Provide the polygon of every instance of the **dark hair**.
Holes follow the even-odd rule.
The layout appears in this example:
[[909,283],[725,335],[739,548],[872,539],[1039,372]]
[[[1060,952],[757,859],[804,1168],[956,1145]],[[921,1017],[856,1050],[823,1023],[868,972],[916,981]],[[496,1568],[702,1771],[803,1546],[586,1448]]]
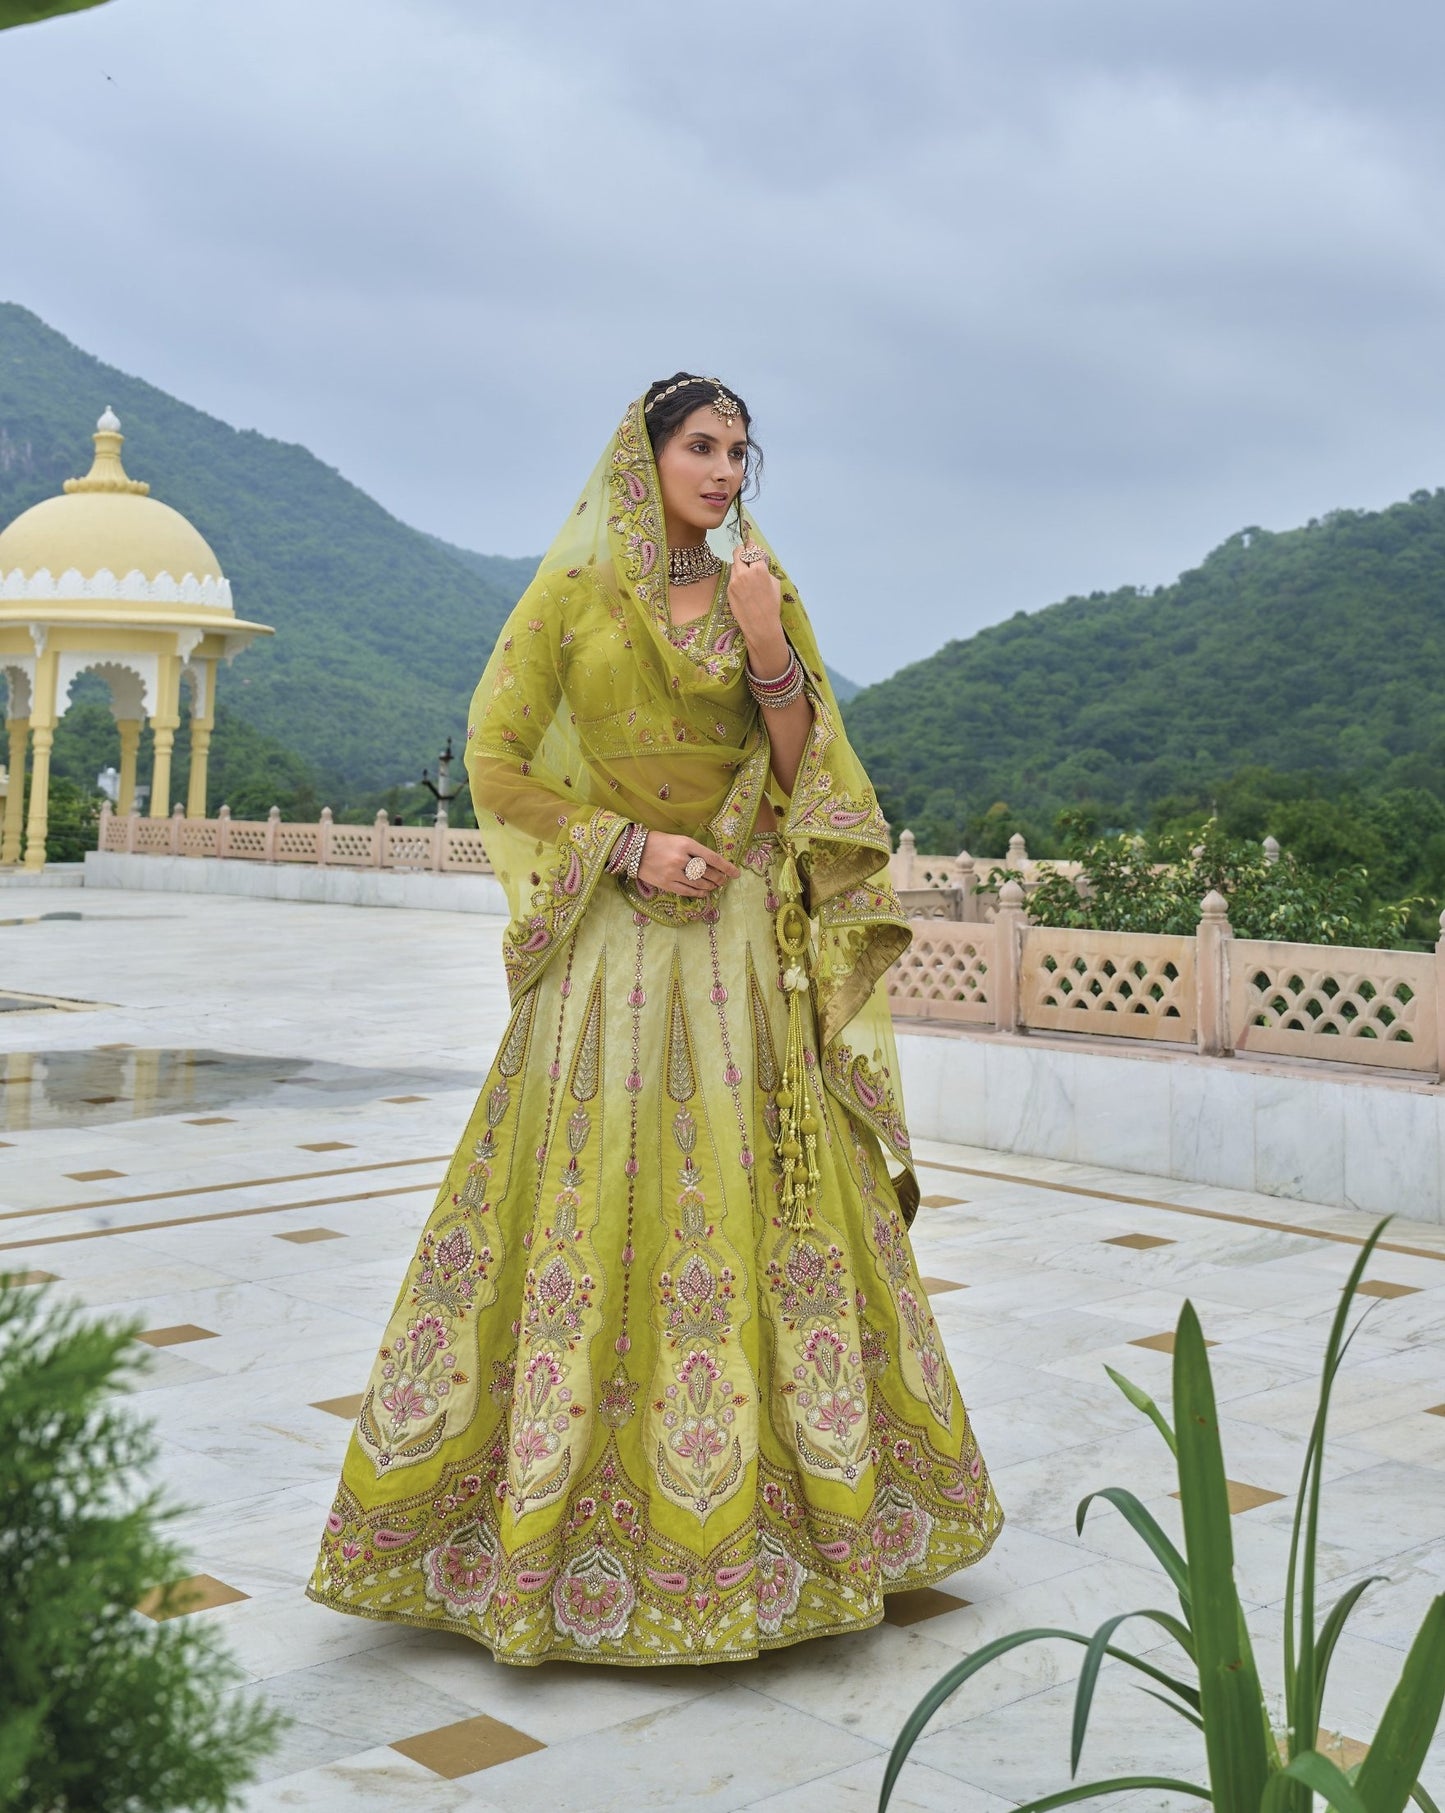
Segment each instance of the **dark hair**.
[[763,465],[762,450],[751,433],[751,415],[745,402],[738,393],[715,378],[679,371],[670,377],[655,381],[649,388],[644,399],[644,416],[655,459],[676,434],[691,413],[721,394],[729,395],[738,403],[747,440],[746,467],[744,485],[739,497],[756,495]]

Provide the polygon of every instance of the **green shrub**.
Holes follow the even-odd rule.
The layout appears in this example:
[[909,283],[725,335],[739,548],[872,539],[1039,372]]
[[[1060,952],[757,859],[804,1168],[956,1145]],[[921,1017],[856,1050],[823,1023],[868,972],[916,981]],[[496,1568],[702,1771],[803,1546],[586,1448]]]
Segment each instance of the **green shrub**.
[[0,1277],[0,1694],[0,1808],[26,1813],[212,1813],[231,1807],[280,1727],[276,1715],[230,1693],[241,1677],[211,1626],[183,1617],[155,1623],[134,1609],[152,1589],[163,1588],[158,1611],[177,1611],[184,1603],[170,1584],[187,1572],[178,1547],[163,1531],[170,1516],[141,1485],[156,1455],[155,1437],[113,1398],[145,1353],[134,1342],[135,1327],[92,1323],[37,1288]]
[[1370,875],[1359,866],[1325,874],[1305,866],[1286,850],[1274,863],[1266,859],[1262,846],[1230,835],[1212,820],[1197,830],[1159,832],[1150,837],[1084,834],[1069,826],[1068,854],[1081,863],[1090,883],[1090,897],[1082,898],[1068,877],[1049,869],[1028,901],[1036,923],[1098,930],[1190,934],[1197,928],[1203,896],[1213,889],[1225,896],[1233,929],[1237,936],[1318,944],[1395,948],[1417,900],[1388,904],[1370,900]]
[[[1064,1640],[1085,1648],[1073,1716],[1071,1775],[1077,1773],[1100,1667],[1109,1656],[1145,1677],[1145,1691],[1202,1733],[1209,1785],[1144,1773],[1077,1785],[1028,1801],[1016,1813],[1040,1813],[1101,1795],[1145,1789],[1187,1793],[1212,1804],[1215,1813],[1310,1813],[1316,1792],[1338,1813],[1402,1813],[1411,1799],[1426,1813],[1440,1812],[1417,1779],[1445,1702],[1445,1594],[1432,1601],[1364,1760],[1346,1771],[1317,1748],[1327,1673],[1349,1615],[1377,1575],[1353,1584],[1318,1625],[1315,1616],[1316,1555],[1326,1425],[1332,1389],[1349,1342],[1345,1330],[1354,1295],[1386,1223],[1381,1222],[1366,1241],[1349,1277],[1327,1341],[1320,1391],[1298,1491],[1284,1589],[1284,1700],[1288,1729],[1275,1738],[1235,1581],[1227,1482],[1209,1359],[1196,1311],[1186,1300],[1175,1331],[1172,1426],[1144,1391],[1106,1367],[1119,1390],[1154,1424],[1176,1458],[1185,1542],[1182,1554],[1132,1490],[1111,1486],[1086,1496],[1076,1510],[1079,1531],[1096,1497],[1114,1505],[1160,1565],[1180,1611],[1140,1610],[1114,1615],[1089,1636],[1061,1628],[1034,1628],[990,1641],[946,1673],[912,1712],[889,1758],[878,1806],[885,1813],[903,1763],[934,1711],[972,1676],[1012,1649],[1040,1640]],[[1114,1646],[1116,1631],[1129,1619],[1147,1619],[1173,1642],[1182,1660],[1162,1664]]]

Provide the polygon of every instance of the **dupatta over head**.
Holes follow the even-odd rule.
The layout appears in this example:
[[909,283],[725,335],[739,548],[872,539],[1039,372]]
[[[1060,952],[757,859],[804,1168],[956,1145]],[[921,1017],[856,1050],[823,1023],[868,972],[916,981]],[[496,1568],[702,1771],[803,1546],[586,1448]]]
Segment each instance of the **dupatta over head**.
[[[535,984],[600,885],[623,885],[636,910],[666,925],[694,923],[717,906],[607,877],[605,862],[625,822],[692,836],[735,861],[751,840],[761,799],[772,798],[782,841],[796,862],[812,929],[810,967],[824,1084],[841,1104],[873,1130],[905,1170],[895,1184],[909,1220],[918,1202],[883,974],[908,946],[912,936],[888,877],[889,832],[866,774],[848,741],[814,634],[795,587],[768,548],[782,591],[783,630],[804,666],[815,721],[789,798],[777,788],[759,708],[741,679],[746,647],[735,625],[691,652],[668,638],[667,547],[656,465],[640,398],[632,403],[504,629],[471,702],[466,767],[484,844],[512,911],[503,952],[513,1002]],[[725,557],[738,537],[735,529],[711,538]],[[769,546],[750,519],[751,540]]]

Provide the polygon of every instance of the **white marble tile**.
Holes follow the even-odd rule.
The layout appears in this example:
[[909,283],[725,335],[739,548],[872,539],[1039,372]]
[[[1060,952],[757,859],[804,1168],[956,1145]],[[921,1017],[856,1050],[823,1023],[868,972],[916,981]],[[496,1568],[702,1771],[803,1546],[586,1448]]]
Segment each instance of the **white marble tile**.
[[492,1768],[478,1786],[490,1802],[510,1813],[630,1813],[645,1808],[670,1813],[681,1807],[709,1809],[711,1813],[744,1808],[762,1797],[795,1787],[877,1754],[877,1747],[850,1733],[743,1688],[730,1685],[689,1704],[576,1738]]
[[1318,1202],[1344,1201],[1344,1129],[1341,1100],[1329,1084],[1284,1075],[1262,1079],[1262,1085],[1255,1093],[1255,1188],[1276,1195]]
[[1170,1069],[1162,1064],[1108,1057],[1090,1052],[1074,1053],[1071,1088],[1076,1128],[1075,1150],[1098,1163],[1134,1171],[1167,1172],[1170,1164]]
[[[316,1520],[311,1541],[292,1552],[301,1569],[301,1581],[290,1577],[280,1589],[204,1614],[217,1620],[230,1651],[251,1680],[262,1683],[317,1666],[384,1650],[390,1662],[409,1633],[406,1627],[345,1615],[315,1604],[304,1596],[304,1583],[319,1545],[321,1522]],[[239,1588],[246,1589],[247,1570],[223,1564],[203,1569]],[[309,1716],[323,1724],[329,1723],[319,1704]]]
[[916,1141],[932,1136],[941,1122],[941,1083],[945,1046],[944,1040],[929,1035],[911,1034],[900,1027],[896,1036],[904,1099],[908,1112],[910,1131]]
[[[1359,1565],[1385,1561],[1417,1546],[1425,1535],[1440,1539],[1445,1491],[1445,1472],[1437,1468],[1386,1461],[1330,1481],[1323,1495],[1319,1529],[1322,1539],[1351,1554]],[[1270,1505],[1253,1514],[1278,1527],[1289,1524],[1287,1505]]]
[[[974,1627],[966,1609],[902,1628],[886,1623],[865,1631],[799,1645],[793,1650],[768,1652],[753,1661],[722,1669],[731,1682],[795,1710],[834,1725],[887,1750],[920,1700],[974,1644]],[[1038,1670],[1033,1658],[1002,1658],[996,1667],[941,1706],[935,1720],[940,1727],[974,1715],[981,1709],[1026,1696],[1038,1690]],[[968,1571],[954,1577],[947,1591],[968,1594]]]
[[[932,1040],[936,1054],[930,1059],[930,1067],[937,1076],[937,1100],[933,1123],[941,1129],[946,1128],[957,1138],[969,1140],[985,1138],[987,1128],[989,1067],[986,1053],[976,1042],[948,1038]],[[912,1113],[912,1097],[908,1096],[909,1112]]]
[[[876,1813],[887,1758],[879,1755],[808,1783],[752,1803],[745,1813]],[[966,1809],[960,1804],[959,1781],[910,1758],[894,1788],[889,1801],[889,1813],[1009,1813],[1014,1803],[978,1790],[971,1790]]]
[[1358,1086],[1337,1089],[1344,1139],[1344,1202],[1367,1213],[1399,1215],[1437,1223],[1445,1217],[1445,1195],[1438,1143],[1441,1121],[1438,1096],[1379,1086]]
[[1159,1168],[1177,1178],[1188,1178],[1230,1189],[1252,1189],[1255,1184],[1254,1143],[1255,1078],[1231,1069],[1228,1059],[1167,1066],[1170,1082],[1169,1129],[1170,1141],[1169,1162]]
[[474,1777],[449,1782],[390,1748],[380,1747],[356,1752],[344,1760],[302,1770],[249,1789],[239,1804],[244,1813],[409,1813],[450,1813],[465,1807],[472,1813],[488,1813],[469,1785],[484,1778]]
[[[918,1759],[973,1786],[1015,1801],[1069,1786],[1069,1737],[1074,1695],[1072,1685],[1059,1685],[1025,1700],[991,1710],[964,1724],[926,1732],[915,1748]],[[1189,1782],[1204,1781],[1203,1739],[1181,1720],[1133,1688],[1123,1664],[1106,1664],[1099,1678],[1078,1776],[1079,1783],[1138,1773],[1166,1775]]]
[[987,1100],[986,1143],[1000,1149],[1058,1159],[1073,1159],[1076,1147],[1074,1108],[1074,1053],[1053,1051],[1041,1056],[1022,1041],[991,1045]]
[[[374,1625],[374,1629],[392,1629],[400,1640],[388,1649],[387,1662],[420,1683],[550,1744],[685,1706],[721,1689],[725,1669],[690,1666],[640,1668],[586,1667],[559,1661],[522,1669],[496,1662],[484,1648],[459,1634]],[[329,1613],[336,1622],[356,1625],[365,1621]]]

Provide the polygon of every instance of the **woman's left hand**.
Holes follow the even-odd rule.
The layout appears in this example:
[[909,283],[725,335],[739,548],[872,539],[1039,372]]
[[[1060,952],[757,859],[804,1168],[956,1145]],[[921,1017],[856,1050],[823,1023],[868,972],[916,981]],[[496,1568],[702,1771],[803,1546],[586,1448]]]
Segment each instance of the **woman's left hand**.
[[[772,573],[767,559],[743,560],[745,551],[761,552],[750,543],[734,550],[728,588],[729,606],[751,654],[763,658],[785,650],[781,619],[781,585]],[[755,669],[770,675],[775,670],[764,666],[760,669]]]

